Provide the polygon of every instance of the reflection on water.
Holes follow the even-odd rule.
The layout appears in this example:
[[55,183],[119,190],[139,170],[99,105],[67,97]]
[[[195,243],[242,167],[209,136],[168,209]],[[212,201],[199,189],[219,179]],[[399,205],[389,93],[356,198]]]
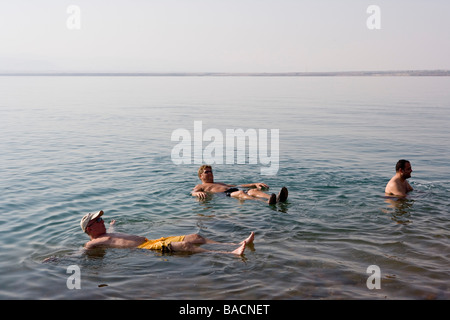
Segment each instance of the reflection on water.
[[407,224],[412,223],[411,216],[411,211],[413,207],[414,203],[413,199],[406,198],[402,198],[390,197],[386,196],[385,202],[389,205],[389,209],[383,210],[386,213],[390,214],[392,220],[399,224]]
[[105,257],[107,250],[106,248],[98,247],[100,248],[96,248],[89,250],[85,250],[84,252],[86,257],[90,259],[101,259]]

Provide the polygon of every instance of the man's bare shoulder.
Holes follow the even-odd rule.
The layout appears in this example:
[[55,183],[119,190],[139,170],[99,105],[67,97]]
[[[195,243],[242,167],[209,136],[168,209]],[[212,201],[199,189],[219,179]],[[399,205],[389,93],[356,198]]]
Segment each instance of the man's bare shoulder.
[[385,190],[385,194],[388,195],[392,195],[404,197],[408,191],[406,187],[404,181],[402,184],[402,182],[398,177],[394,176],[387,184]]
[[385,187],[386,192],[391,189],[394,184],[395,186],[395,182],[396,178],[395,176],[391,178],[386,185],[386,189]]
[[199,191],[203,189],[204,185],[205,184],[198,184],[192,189],[195,190]]

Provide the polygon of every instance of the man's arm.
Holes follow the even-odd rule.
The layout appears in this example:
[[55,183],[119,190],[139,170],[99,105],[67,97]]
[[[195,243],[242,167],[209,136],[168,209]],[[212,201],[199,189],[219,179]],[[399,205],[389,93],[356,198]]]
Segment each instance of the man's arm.
[[99,238],[95,239],[94,239],[86,243],[85,246],[86,249],[91,249],[100,246],[106,246],[110,245],[110,241],[111,237],[107,236]]
[[194,187],[191,193],[192,196],[195,196],[199,198],[200,199],[205,199],[207,196],[206,192],[203,191],[203,187],[202,185],[198,185]]
[[114,225],[115,225],[116,220],[112,220],[110,223],[110,225],[107,231],[107,233],[114,233],[115,231]]
[[407,187],[407,192],[409,192],[414,190],[411,185],[407,182],[406,181]]

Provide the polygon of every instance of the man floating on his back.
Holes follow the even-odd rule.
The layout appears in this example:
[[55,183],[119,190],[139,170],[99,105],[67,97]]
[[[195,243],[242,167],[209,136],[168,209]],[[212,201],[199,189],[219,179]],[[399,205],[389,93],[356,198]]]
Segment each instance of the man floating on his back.
[[[203,200],[207,197],[208,193],[225,193],[226,196],[233,197],[242,200],[261,200],[265,201],[269,204],[275,204],[278,202],[286,202],[288,195],[288,189],[285,187],[282,188],[278,195],[273,193],[269,195],[261,190],[264,189],[268,189],[268,185],[261,183],[255,183],[243,184],[239,186],[232,185],[219,182],[214,182],[214,177],[211,165],[202,165],[198,171],[198,176],[202,183],[195,186],[192,191],[191,194]],[[247,190],[242,190],[237,187],[251,188]]]
[[[194,253],[207,252],[211,252],[231,254],[242,255],[247,245],[253,243],[254,239],[254,234],[253,232],[243,241],[239,243],[225,243],[228,245],[238,246],[234,251],[215,251],[203,249],[198,245],[207,244],[220,244],[220,243],[203,237],[197,234],[193,234],[177,236],[165,237],[153,240],[150,240],[145,237],[129,234],[107,232],[104,221],[101,217],[105,212],[101,211],[88,213],[81,219],[80,224],[82,230],[90,237],[90,241],[85,244],[85,249],[92,249],[97,247],[116,248],[135,248],[155,250],[159,250],[163,252],[189,252]],[[113,225],[116,221],[114,220],[109,224]]]

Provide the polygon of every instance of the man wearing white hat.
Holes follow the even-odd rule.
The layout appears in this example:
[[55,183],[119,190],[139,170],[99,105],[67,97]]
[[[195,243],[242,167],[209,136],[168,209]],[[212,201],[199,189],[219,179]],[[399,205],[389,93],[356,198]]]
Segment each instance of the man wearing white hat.
[[[145,237],[120,233],[108,233],[105,226],[104,221],[101,217],[104,213],[101,209],[100,211],[86,214],[80,221],[81,229],[88,234],[91,240],[84,245],[88,250],[97,247],[132,248],[137,248],[157,250],[172,252],[190,252],[194,253],[203,252],[231,253],[232,254],[242,255],[247,244],[253,243],[254,237],[253,231],[249,237],[240,243],[238,248],[231,252],[217,251],[212,251],[201,248],[196,245],[205,244],[219,244],[219,243],[196,234],[168,237],[164,237],[154,240],[149,240]],[[230,245],[238,245],[233,243],[226,243]],[[116,222],[113,220],[111,226]]]

